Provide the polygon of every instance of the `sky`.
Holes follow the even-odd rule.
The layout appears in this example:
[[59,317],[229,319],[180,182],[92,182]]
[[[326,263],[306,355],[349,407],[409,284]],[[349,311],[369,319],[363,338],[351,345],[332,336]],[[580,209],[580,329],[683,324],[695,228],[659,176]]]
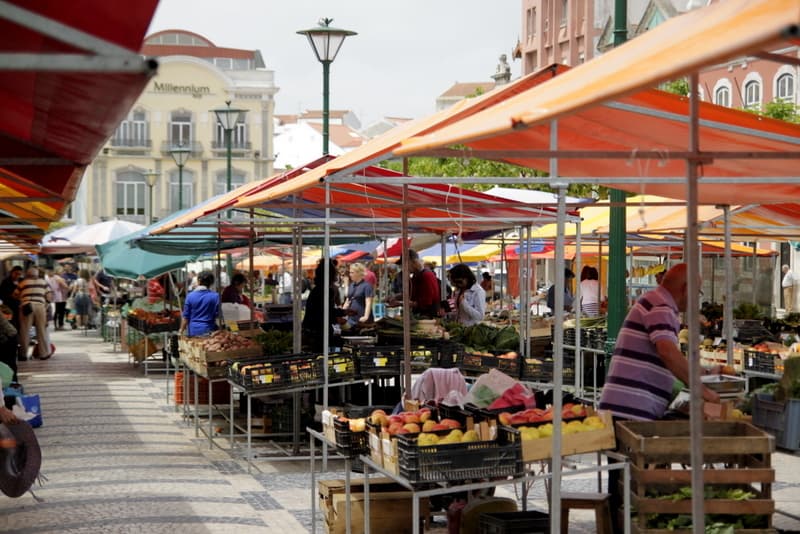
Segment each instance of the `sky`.
[[492,81],[501,54],[507,54],[513,79],[520,75],[520,62],[511,60],[511,52],[521,33],[521,0],[406,0],[402,3],[373,0],[161,0],[148,33],[169,29],[182,29],[201,34],[217,46],[260,50],[267,69],[273,70],[279,91],[276,96],[276,114],[291,114],[322,107],[322,65],[317,61],[305,36],[299,35],[295,31],[314,27],[322,17],[334,18],[332,26],[354,31],[359,34],[346,40],[331,68],[330,87],[330,109],[354,111],[364,127],[385,116],[415,118],[435,112],[435,99],[457,82]]

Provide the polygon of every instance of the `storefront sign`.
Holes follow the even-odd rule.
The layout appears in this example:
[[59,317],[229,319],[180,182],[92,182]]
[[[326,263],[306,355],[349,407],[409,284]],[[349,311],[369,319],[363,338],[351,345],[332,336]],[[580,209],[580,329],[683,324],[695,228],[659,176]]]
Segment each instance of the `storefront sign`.
[[185,94],[190,95],[195,98],[201,98],[205,95],[211,95],[211,90],[209,86],[197,86],[193,84],[185,85],[180,85],[167,82],[154,82],[154,92],[158,93],[181,94]]

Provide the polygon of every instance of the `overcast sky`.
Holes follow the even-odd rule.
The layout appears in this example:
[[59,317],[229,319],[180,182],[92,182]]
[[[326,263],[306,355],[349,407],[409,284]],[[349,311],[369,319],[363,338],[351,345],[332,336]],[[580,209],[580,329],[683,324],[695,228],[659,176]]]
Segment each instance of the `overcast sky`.
[[364,126],[384,116],[419,117],[435,112],[435,98],[456,82],[490,81],[502,52],[508,56],[513,78],[520,76],[520,62],[511,60],[511,51],[521,34],[521,0],[406,0],[402,2],[366,0],[161,0],[148,33],[169,29],[185,29],[201,34],[218,46],[260,50],[267,68],[274,71],[279,92],[276,96],[276,113],[296,113],[305,109],[322,109],[322,66],[316,59],[305,37],[295,34],[297,30],[312,28],[321,17],[334,18],[332,26],[359,32],[356,36],[347,39],[331,68],[330,109],[348,109],[355,112]]

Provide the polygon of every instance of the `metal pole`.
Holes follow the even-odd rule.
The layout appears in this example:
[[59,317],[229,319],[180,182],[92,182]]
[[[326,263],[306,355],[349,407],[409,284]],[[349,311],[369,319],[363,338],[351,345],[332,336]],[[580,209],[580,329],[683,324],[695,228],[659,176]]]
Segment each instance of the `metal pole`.
[[182,200],[183,192],[182,183],[183,185],[183,180],[182,173],[183,165],[178,165],[179,171],[179,180],[178,203],[178,211],[182,210],[183,205]]
[[[625,219],[626,209],[624,205],[610,207],[609,233],[608,303],[607,328],[607,337],[609,345],[615,343],[627,310],[627,302],[625,292],[625,264],[626,230]],[[619,46],[627,40],[627,0],[615,0],[614,26],[614,47]],[[611,188],[609,198],[612,203],[625,203],[625,192]],[[605,369],[609,368],[608,361]]]
[[[701,370],[697,342],[699,331],[699,316],[698,301],[700,276],[698,267],[700,254],[697,247],[699,227],[697,217],[698,193],[698,158],[687,159],[687,245],[686,249],[687,271],[687,302],[686,319],[689,331],[689,383],[691,399],[690,406],[690,423],[691,463],[693,467],[691,475],[692,499],[692,529],[694,534],[701,534],[705,533],[703,463],[703,406]],[[699,153],[699,113],[698,75],[695,71],[689,77],[690,95],[690,111],[689,150],[694,153]]]
[[724,234],[725,249],[724,258],[724,266],[725,278],[723,296],[723,330],[722,334],[726,342],[727,364],[733,366],[734,362],[733,321],[733,269],[731,247],[730,206],[723,206]]
[[323,155],[329,155],[329,81],[330,61],[322,61],[323,69],[323,108],[322,112],[323,128],[322,134],[323,138]]
[[154,214],[153,197],[153,185],[148,184],[149,192],[149,224],[153,224],[154,223],[154,219],[153,214]]
[[[232,130],[226,129],[225,130],[226,149],[227,155],[227,165],[226,188],[226,192],[231,192],[232,172]],[[230,219],[232,214],[232,210],[228,210],[227,214],[227,218]]]
[[[551,512],[550,516],[551,532],[560,532],[561,486],[561,476],[562,462],[560,453],[562,444],[562,413],[563,401],[562,397],[563,373],[563,332],[564,310],[565,264],[564,250],[565,240],[564,232],[566,215],[565,188],[564,184],[557,184],[558,190],[557,228],[555,252],[555,281],[553,355],[554,363],[553,376],[554,380],[553,397],[553,451],[551,463],[552,474],[551,483]],[[555,151],[558,147],[558,122],[553,120],[550,124],[550,149]],[[554,177],[558,176],[558,158],[550,158],[550,176]]]

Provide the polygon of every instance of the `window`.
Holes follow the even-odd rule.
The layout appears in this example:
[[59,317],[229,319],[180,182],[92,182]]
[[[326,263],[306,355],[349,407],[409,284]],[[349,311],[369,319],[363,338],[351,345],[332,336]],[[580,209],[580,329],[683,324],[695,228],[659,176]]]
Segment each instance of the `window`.
[[171,171],[169,175],[169,204],[170,214],[180,210],[179,203],[179,193],[182,180],[182,208],[186,208],[194,205],[194,190],[193,186],[194,178],[194,173],[184,167],[181,180],[178,169]]
[[145,202],[147,185],[143,174],[138,171],[125,171],[117,174],[116,193],[116,216],[123,216],[132,217],[139,216],[145,216],[146,205]]
[[528,39],[534,38],[536,35],[536,8],[532,8],[527,10],[526,25],[526,32]]
[[145,147],[149,144],[146,114],[143,110],[135,110],[128,115],[119,125],[112,139],[112,146],[139,147]]
[[214,58],[214,65],[223,70],[232,70],[232,58]]
[[249,59],[233,59],[233,70],[251,70],[251,63]]
[[[231,132],[231,147],[234,149],[243,149],[247,148],[247,131],[246,124],[240,114],[234,129]],[[216,123],[216,137],[219,147],[226,147],[225,142],[225,132],[218,120]]]
[[760,81],[750,81],[745,84],[745,101],[744,103],[746,108],[760,108],[761,104],[761,86]]
[[191,146],[192,142],[192,116],[190,111],[182,110],[171,112],[170,127],[170,137],[169,141],[172,146],[178,145]]
[[777,82],[776,99],[793,101],[795,96],[794,81],[794,76],[788,73],[784,73],[778,78]]
[[714,98],[714,103],[721,106],[730,107],[731,104],[730,99],[730,89],[724,86],[719,88],[715,91]]
[[569,0],[562,0],[561,5],[561,14],[560,27],[566,27],[567,23],[569,3]]
[[[217,173],[214,188],[214,196],[227,192],[227,171],[222,171]],[[231,190],[235,189],[245,183],[245,174],[234,169],[232,169],[231,182]]]

